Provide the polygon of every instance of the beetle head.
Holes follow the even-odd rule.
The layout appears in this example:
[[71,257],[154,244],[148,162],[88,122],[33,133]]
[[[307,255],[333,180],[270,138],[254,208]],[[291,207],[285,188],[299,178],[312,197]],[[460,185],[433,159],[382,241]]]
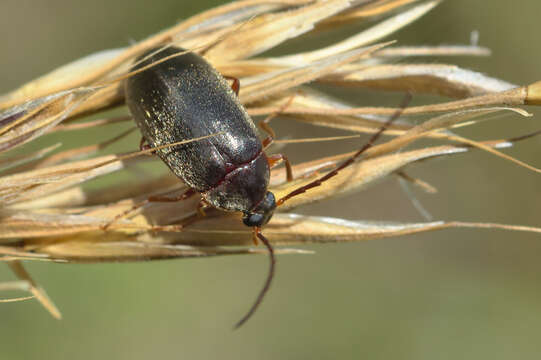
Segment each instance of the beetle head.
[[271,192],[267,192],[265,196],[261,202],[255,207],[249,211],[244,212],[243,222],[246,226],[253,227],[260,227],[268,223],[272,216],[276,207],[276,202],[274,194]]

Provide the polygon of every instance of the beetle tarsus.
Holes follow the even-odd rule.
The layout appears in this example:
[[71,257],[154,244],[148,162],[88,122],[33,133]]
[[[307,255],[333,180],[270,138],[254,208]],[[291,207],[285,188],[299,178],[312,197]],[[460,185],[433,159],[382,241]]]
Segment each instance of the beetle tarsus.
[[284,161],[286,168],[286,177],[288,182],[291,182],[293,179],[293,173],[291,164],[286,156],[282,154],[274,154],[270,156],[268,156],[269,167],[272,169],[275,165],[276,167],[280,162]]
[[231,87],[233,91],[237,96],[239,95],[240,87],[240,82],[238,78],[230,76],[227,76],[223,75],[224,78],[230,80],[234,81],[233,82],[231,85]]
[[294,99],[297,93],[293,93],[295,94],[291,95],[287,102],[280,107],[277,111],[271,113],[264,119],[258,123],[258,126],[269,135],[268,137],[263,140],[263,147],[266,148],[271,145],[274,140],[276,136],[275,132],[269,124],[271,120],[277,116],[282,112],[288,107],[290,106]]
[[[151,149],[152,148],[149,144],[145,144],[146,140],[144,137],[141,137],[140,143],[139,146],[140,151],[146,151]],[[147,153],[144,155],[151,156],[155,154],[155,152],[150,152],[152,153]]]

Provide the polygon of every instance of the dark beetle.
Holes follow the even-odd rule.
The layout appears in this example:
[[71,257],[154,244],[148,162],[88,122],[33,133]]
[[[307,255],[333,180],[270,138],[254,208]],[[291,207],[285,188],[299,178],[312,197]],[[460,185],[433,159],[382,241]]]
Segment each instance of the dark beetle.
[[[244,223],[252,228],[265,225],[270,219],[276,206],[274,195],[267,191],[269,180],[269,162],[252,121],[228,83],[216,70],[199,55],[189,52],[149,68],[127,79],[125,83],[126,102],[145,140],[153,147],[223,132],[219,135],[200,141],[158,150],[157,154],[177,176],[193,189],[200,193],[205,201],[214,207],[228,211],[239,211],[244,213]],[[133,71],[185,50],[170,47],[146,59],[134,67]],[[150,53],[158,51],[154,48]]]
[[[202,201],[218,209],[243,212],[243,223],[254,229],[254,237],[261,240],[269,251],[271,261],[269,274],[262,290],[247,314],[237,323],[237,327],[243,324],[254,312],[266,293],[273,277],[275,260],[273,248],[261,232],[261,227],[269,221],[276,207],[289,199],[323,183],[351,164],[375,142],[389,124],[399,117],[401,111],[397,111],[370,139],[361,149],[334,170],[315,180],[294,190],[277,201],[272,193],[267,190],[271,167],[280,161],[285,161],[288,180],[292,180],[291,167],[286,157],[278,154],[267,157],[263,150],[273,141],[273,132],[266,126],[262,127],[271,135],[262,142],[258,138],[255,126],[238,99],[238,80],[234,79],[233,87],[201,56],[180,48],[168,47],[161,49],[153,49],[142,55],[132,69],[135,73],[125,81],[125,95],[127,104],[149,147],[153,148],[209,135],[220,134],[199,141],[157,149],[157,154],[177,176],[192,188],[175,200],[180,200],[198,192],[202,195]],[[168,199],[150,198],[146,201],[172,201]],[[406,96],[402,110],[410,100]]]
[[262,241],[268,248],[271,258],[270,272],[264,287],[253,306],[237,325],[241,325],[253,314],[269,287],[273,276],[275,260],[272,246],[261,233],[261,227],[269,221],[276,207],[275,196],[267,190],[271,166],[281,160],[285,160],[288,171],[288,179],[292,180],[290,163],[281,155],[266,156],[262,149],[273,141],[271,136],[261,143],[253,122],[237,98],[238,90],[238,80],[234,79],[233,89],[228,83],[210,64],[197,54],[173,47],[163,49],[153,49],[141,56],[131,71],[143,70],[125,80],[125,95],[127,104],[145,140],[151,148],[214,134],[220,134],[200,141],[158,149],[157,154],[177,176],[183,180],[191,189],[177,199],[183,199],[196,192],[201,194],[204,203],[223,210],[243,212],[243,224],[254,228],[254,236]]

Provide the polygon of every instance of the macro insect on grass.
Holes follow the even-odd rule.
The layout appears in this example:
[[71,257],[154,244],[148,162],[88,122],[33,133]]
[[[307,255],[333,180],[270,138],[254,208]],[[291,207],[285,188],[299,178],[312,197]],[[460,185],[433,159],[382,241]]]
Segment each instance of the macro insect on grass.
[[[191,188],[176,197],[152,197],[129,210],[134,210],[151,201],[175,202],[184,200],[198,193],[202,194],[197,213],[204,216],[204,207],[209,206],[227,211],[243,212],[243,224],[253,228],[255,243],[259,238],[269,251],[271,264],[267,281],[257,301],[248,313],[236,326],[241,325],[248,319],[262,299],[269,287],[274,273],[275,260],[272,246],[261,232],[261,228],[268,223],[277,205],[273,194],[267,190],[269,181],[270,169],[280,161],[285,161],[288,169],[288,180],[293,181],[291,166],[285,156],[279,154],[268,157],[262,150],[274,141],[271,135],[261,142],[252,121],[238,100],[239,80],[234,78],[232,87],[201,57],[183,49],[170,47],[154,49],[143,55],[132,71],[150,66],[126,80],[125,91],[127,104],[143,135],[142,143],[147,140],[149,148],[206,136],[213,136],[203,140],[157,150],[157,154],[180,179]],[[161,63],[157,62],[168,57],[174,57]]]
[[[282,114],[294,120],[366,134],[369,145],[383,127],[384,134],[394,137],[389,141],[362,149],[362,161],[352,161],[360,154],[354,152],[292,165],[293,181],[287,181],[286,170],[278,169],[270,174],[265,189],[276,195],[276,199],[288,199],[263,229],[269,245],[297,245],[309,242],[347,242],[457,227],[485,227],[537,232],[539,228],[483,223],[433,221],[418,223],[361,225],[356,223],[285,213],[301,205],[357,191],[379,179],[397,175],[415,185],[423,186],[423,182],[408,175],[407,168],[410,164],[478,149],[494,154],[536,172],[537,168],[502,153],[501,149],[511,146],[517,139],[470,140],[453,133],[454,128],[475,123],[485,115],[504,111],[528,117],[528,112],[513,106],[539,103],[539,84],[521,87],[461,69],[454,80],[443,75],[451,68],[424,66],[415,77],[406,77],[407,63],[387,68],[385,75],[367,75],[374,63],[385,64],[395,57],[419,52],[473,55],[483,51],[477,46],[426,48],[399,47],[393,42],[377,42],[431,10],[439,1],[419,1],[404,7],[397,2],[394,6],[353,6],[344,0],[319,3],[299,1],[247,7],[245,2],[225,5],[187,20],[155,36],[126,48],[83,59],[1,97],[0,150],[7,152],[46,134],[131,121],[129,116],[111,117],[83,122],[78,121],[83,115],[96,113],[126,101],[121,79],[129,81],[132,62],[152,49],[184,47],[202,56],[224,76],[242,79],[238,98],[249,116],[270,116]],[[54,144],[24,155],[9,155],[2,179],[2,257],[23,281],[11,287],[31,292],[57,317],[60,313],[22,266],[21,260],[39,260],[60,262],[143,261],[166,258],[262,253],[264,249],[250,247],[254,232],[244,228],[238,214],[208,210],[209,215],[181,228],[182,221],[195,215],[199,200],[193,197],[177,203],[161,204],[145,201],[151,197],[171,193],[180,195],[189,190],[170,174],[157,178],[132,178],[127,183],[108,185],[100,191],[88,191],[82,185],[97,177],[127,169],[150,159],[120,155],[93,155],[128,132],[104,142],[58,152]],[[404,108],[356,107],[323,94],[308,84],[316,82],[335,85],[361,85],[415,93],[445,94],[460,100]],[[340,26],[362,18],[368,13],[388,17],[370,29],[341,42],[315,50],[278,57],[265,57],[264,52],[298,35]],[[405,118],[424,115],[426,120],[415,126],[409,119],[383,126],[401,111]],[[258,200],[254,197],[251,204],[231,209],[245,211],[249,225]],[[415,149],[404,149],[420,139],[444,143]],[[220,88],[230,101],[236,102],[237,96],[220,79]],[[197,192],[206,192],[213,185],[205,173]],[[217,129],[215,136],[201,141],[222,143],[224,135]],[[276,253],[303,253],[297,249],[276,248]],[[169,143],[157,154],[163,157],[172,154]],[[206,196],[211,205],[224,208],[215,198]],[[333,170],[345,161],[349,164],[334,175]],[[251,138],[255,141],[255,130],[249,126]],[[309,188],[302,196],[288,197]],[[201,149],[195,140],[188,146]],[[155,140],[145,135],[152,148]],[[257,146],[249,156],[259,155]],[[317,188],[318,178],[327,180]]]
[[[150,202],[169,202],[182,201],[200,192],[201,199],[198,205],[198,214],[204,216],[204,207],[209,206],[227,211],[243,212],[243,224],[253,229],[254,243],[259,239],[269,249],[270,261],[269,274],[261,292],[251,309],[235,326],[240,327],[254,312],[269,288],[275,271],[275,260],[273,247],[262,233],[262,228],[271,218],[276,207],[337,175],[340,170],[350,165],[377,140],[387,126],[399,116],[397,112],[363,147],[344,163],[324,176],[294,190],[276,201],[274,194],[268,191],[270,169],[281,161],[285,161],[288,181],[294,181],[290,163],[284,155],[278,154],[267,157],[263,149],[272,144],[274,133],[264,120],[269,136],[261,142],[252,121],[238,100],[239,82],[235,77],[231,86],[201,57],[183,49],[170,47],[153,49],[142,55],[131,71],[143,70],[127,78],[125,85],[126,102],[143,135],[141,150],[197,138],[209,137],[203,140],[157,150],[157,154],[167,165],[190,188],[176,197],[152,197],[132,207],[125,215]],[[145,141],[150,145],[143,145]]]

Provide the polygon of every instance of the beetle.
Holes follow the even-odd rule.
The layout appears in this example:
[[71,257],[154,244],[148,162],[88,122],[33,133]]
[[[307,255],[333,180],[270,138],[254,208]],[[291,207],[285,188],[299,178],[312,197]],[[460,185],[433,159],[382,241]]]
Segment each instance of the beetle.
[[[268,158],[263,150],[264,145],[259,138],[254,124],[237,98],[239,80],[235,79],[233,87],[201,56],[180,48],[169,47],[153,55],[143,54],[143,60],[130,70],[135,71],[171,55],[186,52],[182,55],[156,65],[127,79],[124,86],[127,105],[144,138],[151,148],[180,141],[215,134],[219,135],[203,140],[158,150],[157,154],[173,173],[192,189],[201,194],[204,201],[215,208],[227,211],[239,211],[244,213],[243,221],[249,227],[261,227],[269,221],[276,206],[274,195],[267,191],[271,166],[285,157],[279,156]],[[269,138],[263,142],[267,145],[273,140]],[[150,54],[159,50],[151,49]]]
[[[269,221],[276,207],[275,195],[267,190],[270,176],[270,168],[282,161],[286,163],[288,180],[292,180],[291,165],[284,155],[279,154],[268,157],[263,150],[273,139],[272,134],[263,141],[259,139],[255,125],[238,99],[239,81],[234,77],[232,86],[201,56],[177,47],[168,47],[160,49],[151,49],[137,59],[131,71],[136,73],[124,81],[125,100],[131,113],[142,134],[142,142],[148,142],[147,148],[153,148],[188,139],[218,134],[204,140],[160,149],[155,152],[175,175],[182,179],[191,189],[175,199],[154,197],[150,201],[172,201],[184,199],[196,193],[201,193],[202,203],[226,211],[242,212],[244,225],[254,228],[254,238],[260,239],[267,247],[271,255],[271,267],[267,282],[253,308],[236,326],[242,325],[252,314],[270,285],[275,261],[272,246],[261,233],[261,227]],[[150,65],[154,65],[143,71],[136,72]],[[167,61],[159,62],[169,57]]]
[[[124,81],[125,100],[131,113],[142,134],[140,149],[158,147],[156,153],[175,175],[181,179],[190,189],[176,198],[153,197],[133,207],[131,211],[151,201],[178,201],[199,193],[202,199],[200,206],[209,205],[220,210],[242,212],[244,225],[253,228],[254,241],[258,239],[267,247],[270,257],[270,269],[265,283],[256,300],[243,318],[235,325],[236,329],[247,321],[256,310],[270,286],[274,273],[275,261],[273,248],[260,230],[270,220],[277,206],[336,175],[340,170],[352,164],[381,134],[384,130],[398,115],[393,116],[358,152],[334,170],[314,181],[293,191],[277,201],[273,193],[268,190],[270,169],[281,162],[285,162],[288,181],[293,179],[291,166],[286,156],[279,154],[267,156],[264,149],[272,143],[274,135],[269,126],[262,126],[270,135],[262,141],[259,139],[255,125],[238,99],[239,81],[234,77],[232,85],[199,54],[176,47],[152,48],[139,57],[130,71],[134,73]],[[216,135],[200,141],[167,147],[163,145],[214,134]]]

